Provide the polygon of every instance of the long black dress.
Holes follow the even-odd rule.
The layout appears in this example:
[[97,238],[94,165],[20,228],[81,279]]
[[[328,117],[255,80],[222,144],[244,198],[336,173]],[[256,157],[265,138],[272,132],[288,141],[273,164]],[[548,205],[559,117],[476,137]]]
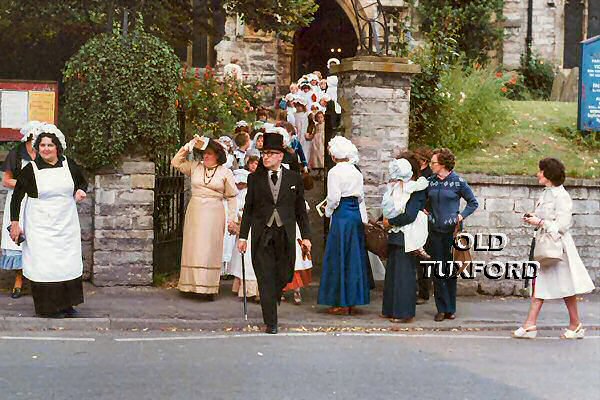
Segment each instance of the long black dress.
[[[66,310],[75,305],[83,303],[83,296],[82,279],[79,277],[68,281],[54,282],[31,282],[32,293],[34,300],[35,310],[38,315],[47,316],[59,313]],[[19,220],[21,203],[25,195],[31,198],[38,198],[38,190],[32,164],[28,164],[21,172],[14,191],[11,203],[11,221],[15,221]],[[82,170],[75,162],[69,159],[69,168],[74,185],[74,190],[73,195],[78,190],[86,191],[88,185]],[[59,168],[63,166],[64,158],[59,160],[55,165],[48,164],[41,157],[37,157],[34,162],[39,170],[50,168]]]

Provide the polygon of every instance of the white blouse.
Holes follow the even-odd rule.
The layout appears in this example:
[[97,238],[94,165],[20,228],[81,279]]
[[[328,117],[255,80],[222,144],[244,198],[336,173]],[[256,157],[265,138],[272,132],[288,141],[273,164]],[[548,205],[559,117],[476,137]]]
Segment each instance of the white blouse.
[[362,206],[364,201],[363,177],[360,171],[352,164],[348,162],[340,162],[329,171],[327,181],[327,204],[325,212],[326,217],[330,217],[338,206],[342,198],[347,197],[357,197],[361,207],[361,217],[365,223],[366,213],[366,208]]

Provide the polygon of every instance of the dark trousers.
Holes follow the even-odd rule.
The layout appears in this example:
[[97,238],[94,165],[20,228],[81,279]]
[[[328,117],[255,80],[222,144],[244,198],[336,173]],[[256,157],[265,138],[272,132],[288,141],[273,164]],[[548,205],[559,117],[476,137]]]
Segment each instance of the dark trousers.
[[282,293],[284,287],[292,280],[294,271],[293,267],[293,263],[290,263],[290,255],[288,242],[286,233],[284,228],[272,226],[265,229],[258,241],[258,248],[253,247],[253,266],[256,274],[264,323],[267,325],[277,325],[277,305],[280,300]]
[[[438,312],[447,313],[456,313],[456,302],[457,282],[457,278],[440,278],[434,274],[434,290],[436,307]],[[451,266],[448,262],[453,260],[452,255],[453,232],[446,233],[436,232],[430,232],[429,236],[431,251],[432,261],[442,262],[444,277],[450,276]],[[437,271],[438,266],[437,264],[432,267]]]

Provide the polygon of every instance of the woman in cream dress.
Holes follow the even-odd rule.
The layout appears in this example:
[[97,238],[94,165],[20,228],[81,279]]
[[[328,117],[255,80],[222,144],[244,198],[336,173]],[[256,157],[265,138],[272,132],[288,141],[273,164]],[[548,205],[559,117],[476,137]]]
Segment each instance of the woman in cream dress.
[[544,301],[552,299],[563,299],[568,310],[570,322],[569,326],[561,337],[565,339],[584,338],[584,330],[578,316],[577,295],[588,293],[594,289],[594,285],[578,253],[569,230],[572,225],[572,201],[568,193],[562,185],[565,179],[565,168],[561,161],[554,158],[545,158],[539,162],[538,182],[545,187],[536,205],[534,215],[524,217],[525,222],[538,228],[537,235],[547,233],[560,236],[563,248],[563,259],[556,262],[550,263],[543,263],[537,272],[538,274],[534,282],[532,299],[528,316],[523,326],[512,333],[514,338],[535,338],[537,334],[536,323]]
[[[223,146],[215,140],[196,137],[182,147],[172,160],[171,164],[184,174],[191,177],[192,195],[186,211],[182,253],[181,270],[178,288],[183,292],[190,292],[208,295],[209,300],[213,300],[219,289],[221,267],[223,255],[223,245],[225,226],[233,232],[237,216],[237,206],[236,198],[237,192],[232,171],[224,167],[227,159]],[[202,161],[188,160],[188,155],[193,151],[194,147],[200,147],[202,152]],[[223,203],[225,198],[230,221],[226,221],[226,215]]]

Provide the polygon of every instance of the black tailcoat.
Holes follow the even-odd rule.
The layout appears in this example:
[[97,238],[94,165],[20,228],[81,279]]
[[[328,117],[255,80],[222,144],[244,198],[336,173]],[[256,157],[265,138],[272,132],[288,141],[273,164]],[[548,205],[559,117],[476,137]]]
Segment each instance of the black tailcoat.
[[303,180],[300,174],[282,167],[282,180],[277,203],[274,201],[268,181],[269,177],[267,169],[261,169],[248,176],[248,187],[240,231],[240,239],[247,239],[251,227],[252,229],[252,239],[253,263],[255,251],[259,251],[259,241],[275,208],[277,208],[286,232],[289,245],[288,249],[292,250],[290,256],[290,265],[292,269],[295,262],[295,247],[296,226],[297,222],[303,239],[310,239],[310,229],[304,196]]

